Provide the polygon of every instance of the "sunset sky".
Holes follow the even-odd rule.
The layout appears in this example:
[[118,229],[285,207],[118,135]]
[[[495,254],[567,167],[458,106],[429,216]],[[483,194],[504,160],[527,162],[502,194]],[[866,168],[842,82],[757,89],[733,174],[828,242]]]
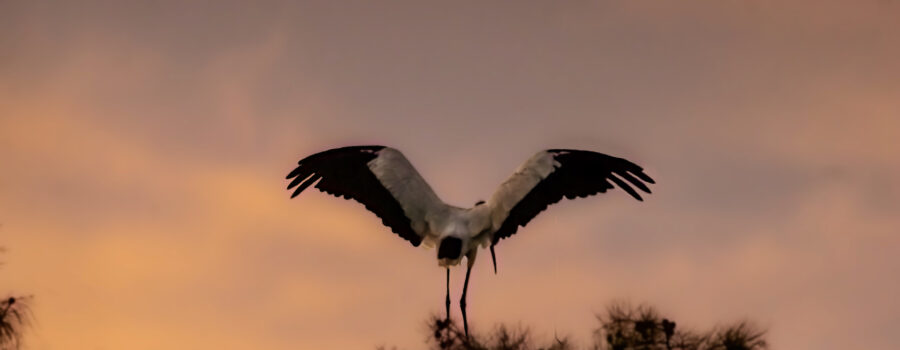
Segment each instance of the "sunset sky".
[[[541,338],[570,334],[579,345],[589,343],[595,314],[615,299],[654,305],[684,327],[698,329],[747,318],[766,328],[773,349],[900,349],[900,2],[894,0],[562,1],[425,1],[217,2],[0,1],[0,247],[0,295],[32,295],[33,323],[24,336],[28,349],[369,349],[382,345],[421,349],[427,316],[443,311],[444,277],[432,250],[412,248],[356,203],[309,191],[290,201],[284,177],[304,155],[351,144],[385,144],[402,150],[445,202],[464,207],[486,198],[526,158],[545,147],[589,149],[631,159],[658,181],[643,204],[620,191],[555,205],[497,247],[499,275],[493,275],[486,253],[476,263],[469,291],[469,325],[480,331],[499,323],[530,325]],[[455,269],[451,283],[455,315],[465,269]]]

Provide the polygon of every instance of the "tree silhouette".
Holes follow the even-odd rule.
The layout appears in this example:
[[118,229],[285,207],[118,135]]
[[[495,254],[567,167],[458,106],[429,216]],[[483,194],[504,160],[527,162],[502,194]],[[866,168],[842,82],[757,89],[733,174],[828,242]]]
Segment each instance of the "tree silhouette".
[[634,307],[622,302],[608,306],[606,314],[597,317],[601,325],[595,332],[595,348],[614,350],[751,350],[767,348],[767,344],[763,337],[765,332],[756,328],[746,321],[742,321],[728,327],[719,327],[701,334],[688,330],[677,329],[677,323],[661,316],[655,308],[644,305]]
[[[714,328],[708,332],[702,333],[679,329],[675,322],[661,316],[655,308],[643,305],[633,307],[626,303],[612,303],[603,315],[596,315],[600,325],[595,329],[593,343],[589,349],[596,350],[752,350],[767,349],[768,345],[764,339],[765,331],[758,329],[745,320],[730,326]],[[484,335],[471,330],[468,337],[456,322],[432,315],[428,324],[430,332],[426,341],[427,348],[437,350],[568,350],[576,349],[568,338],[556,338],[549,342],[539,343],[534,340],[529,329],[521,327],[496,326],[492,331]]]
[[[21,337],[23,328],[27,325],[28,321],[29,313],[26,301],[28,297],[16,297],[10,296],[0,301],[0,349],[4,350],[11,349],[18,349],[21,344]],[[4,250],[0,248],[0,254]]]
[[567,338],[557,338],[547,344],[535,345],[528,328],[499,325],[489,335],[482,336],[471,330],[468,337],[462,328],[454,322],[437,316],[432,316],[429,322],[429,328],[432,332],[427,342],[430,349],[445,350],[513,350],[527,349],[550,350],[568,350],[573,348]]

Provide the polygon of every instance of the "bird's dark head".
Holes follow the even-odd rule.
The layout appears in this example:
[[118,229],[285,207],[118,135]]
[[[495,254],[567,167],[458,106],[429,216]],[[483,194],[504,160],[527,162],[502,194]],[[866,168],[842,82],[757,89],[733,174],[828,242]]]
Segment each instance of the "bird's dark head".
[[441,239],[438,249],[438,259],[449,259],[454,260],[460,258],[462,251],[462,240],[456,237],[449,236]]

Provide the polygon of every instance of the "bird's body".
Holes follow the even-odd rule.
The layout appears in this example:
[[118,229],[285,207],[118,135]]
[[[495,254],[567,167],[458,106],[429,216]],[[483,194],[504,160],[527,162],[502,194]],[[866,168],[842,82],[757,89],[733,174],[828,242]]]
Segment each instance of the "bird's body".
[[357,200],[382,219],[383,224],[415,246],[436,247],[438,265],[447,268],[448,288],[446,303],[449,312],[449,267],[459,264],[463,257],[467,257],[467,275],[460,304],[467,333],[465,302],[469,276],[479,248],[489,247],[496,274],[495,245],[502,239],[508,238],[548,206],[564,198],[572,199],[604,192],[616,185],[638,200],[643,200],[631,185],[650,194],[649,188],[643,182],[655,183],[639,166],[627,160],[589,151],[558,149],[537,152],[517,169],[495,192],[487,202],[480,202],[470,208],[461,208],[444,203],[403,155],[395,149],[382,146],[353,146],[324,151],[302,159],[287,178],[293,180],[287,189],[295,188],[292,198],[313,185],[319,190],[340,197]]
[[[470,252],[475,251],[480,247],[487,247],[490,243],[490,215],[489,208],[483,204],[470,208],[463,208],[448,206],[444,215],[436,215],[429,220],[429,230],[426,234],[426,246],[435,245],[437,254],[441,252],[441,247],[444,247],[445,257],[438,256],[438,264],[443,267],[448,267],[458,265],[462,258]],[[459,251],[450,247],[454,239],[458,239],[460,243]]]

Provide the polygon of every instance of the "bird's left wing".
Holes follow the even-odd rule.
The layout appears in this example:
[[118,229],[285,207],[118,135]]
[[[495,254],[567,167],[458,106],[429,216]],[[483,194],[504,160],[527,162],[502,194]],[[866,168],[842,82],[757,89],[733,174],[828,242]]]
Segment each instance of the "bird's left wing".
[[361,203],[369,210],[381,218],[383,224],[415,246],[419,245],[428,232],[427,214],[443,209],[444,204],[401,152],[395,149],[383,146],[352,146],[334,149],[314,154],[299,161],[297,167],[286,177],[293,180],[287,188],[291,189],[296,187],[291,197],[295,197],[311,185],[323,192],[347,199],[353,199]]
[[515,234],[519,226],[524,226],[533,218],[550,205],[558,202],[564,197],[570,199],[602,193],[617,186],[638,200],[642,200],[641,196],[630,186],[634,186],[647,193],[651,192],[644,182],[653,184],[654,180],[644,173],[641,167],[627,160],[589,151],[558,149],[538,152],[518,168],[495,192],[490,199],[492,227],[495,231],[492,240],[492,248],[498,241]]

